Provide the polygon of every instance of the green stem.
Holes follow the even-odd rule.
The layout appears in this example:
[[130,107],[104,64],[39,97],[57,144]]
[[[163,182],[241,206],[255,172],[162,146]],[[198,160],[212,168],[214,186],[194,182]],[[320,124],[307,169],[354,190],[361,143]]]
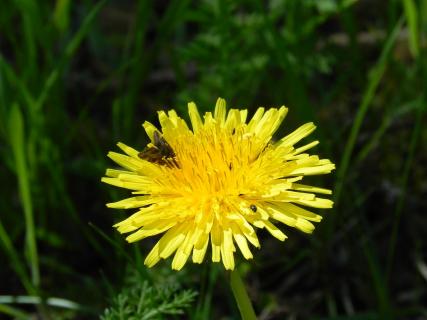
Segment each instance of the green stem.
[[257,319],[251,302],[243,282],[237,269],[234,269],[230,275],[230,283],[232,291],[237,303],[242,319],[243,320],[255,320]]

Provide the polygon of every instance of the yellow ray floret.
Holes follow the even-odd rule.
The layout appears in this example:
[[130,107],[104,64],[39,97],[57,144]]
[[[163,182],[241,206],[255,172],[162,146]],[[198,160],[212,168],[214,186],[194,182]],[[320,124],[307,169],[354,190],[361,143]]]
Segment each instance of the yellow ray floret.
[[159,111],[160,129],[146,121],[143,126],[151,142],[142,152],[138,151],[122,143],[117,144],[125,154],[111,152],[107,155],[124,169],[108,169],[102,181],[112,185],[133,190],[133,197],[106,205],[111,208],[138,209],[133,215],[114,225],[122,233],[129,233],[126,239],[130,242],[161,234],[160,239],[147,256],[144,264],[150,267],[174,254],[172,268],[180,271],[190,257],[194,263],[202,263],[210,245],[212,262],[222,262],[226,269],[233,269],[235,265],[234,255],[237,247],[245,259],[253,259],[249,245],[261,247],[255,229],[264,229],[282,242],[288,237],[276,226],[278,222],[308,233],[312,233],[315,227],[313,223],[321,221],[321,216],[301,207],[332,208],[332,200],[321,198],[316,194],[331,195],[331,190],[297,183],[305,176],[330,173],[336,166],[328,160],[304,152],[317,145],[318,140],[296,148],[296,144],[315,130],[314,123],[307,123],[276,142],[271,140],[289,110],[285,107],[267,109],[259,108],[250,121],[246,122],[247,110],[230,109],[227,113],[225,100],[219,98],[213,113],[208,112],[201,116],[195,103],[189,102],[188,109],[191,127],[173,111]]

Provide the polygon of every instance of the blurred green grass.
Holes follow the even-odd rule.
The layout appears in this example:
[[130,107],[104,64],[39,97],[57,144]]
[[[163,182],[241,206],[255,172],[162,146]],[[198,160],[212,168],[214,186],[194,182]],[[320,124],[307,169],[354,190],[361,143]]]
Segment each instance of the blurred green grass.
[[[119,140],[141,148],[148,142],[139,125],[146,120],[155,121],[156,109],[175,108],[185,116],[186,102],[194,100],[203,111],[210,109],[218,96],[225,97],[232,107],[276,106],[286,104],[291,110],[280,133],[289,132],[305,121],[314,121],[318,125],[317,136],[322,142],[317,151],[337,163],[336,176],[318,179],[323,186],[334,187],[335,206],[311,237],[284,228],[290,236],[284,244],[265,239],[253,263],[242,263],[260,319],[307,318],[320,319],[411,319],[427,317],[427,291],[425,274],[427,221],[423,214],[426,210],[426,122],[425,118],[427,77],[426,43],[427,29],[427,0],[357,1],[350,0],[190,1],[56,1],[6,0],[0,11],[0,151],[2,160],[0,215],[0,315],[24,319],[37,313],[43,319],[93,318],[109,305],[124,283],[129,268],[137,270],[142,278],[157,284],[164,277],[174,277],[184,287],[199,290],[196,306],[187,312],[190,319],[239,318],[228,288],[220,281],[224,276],[216,265],[189,266],[180,274],[171,274],[166,263],[151,271],[141,265],[151,241],[130,247],[110,226],[127,214],[108,211],[103,204],[121,196],[98,181],[109,164],[105,155]],[[10,302],[11,297],[38,296],[34,303]],[[60,307],[48,303],[54,296],[69,301]]]

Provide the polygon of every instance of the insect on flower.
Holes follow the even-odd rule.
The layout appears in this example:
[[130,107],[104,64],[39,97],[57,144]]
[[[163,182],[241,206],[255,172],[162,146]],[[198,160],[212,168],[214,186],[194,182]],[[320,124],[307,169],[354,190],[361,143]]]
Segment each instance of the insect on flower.
[[178,164],[176,160],[176,156],[173,150],[164,138],[160,134],[158,131],[153,131],[153,142],[150,144],[142,151],[138,155],[138,157],[149,162],[156,163],[160,165],[173,166],[173,165],[178,166]]
[[133,215],[115,225],[119,232],[129,234],[126,239],[131,243],[148,237],[161,236],[146,258],[144,263],[150,267],[174,254],[172,268],[180,271],[190,257],[194,263],[202,263],[210,245],[212,262],[222,262],[226,269],[235,269],[235,254],[238,248],[245,259],[254,258],[249,245],[260,248],[257,229],[265,229],[274,237],[282,241],[288,237],[276,226],[280,223],[311,234],[315,227],[313,223],[321,221],[322,217],[302,207],[331,208],[333,203],[319,194],[331,195],[331,190],[302,184],[304,176],[330,173],[336,166],[327,159],[322,159],[315,155],[310,155],[306,151],[317,145],[317,140],[298,147],[294,146],[315,130],[313,122],[305,124],[279,140],[271,140],[288,112],[286,107],[266,109],[260,107],[249,121],[247,110],[232,109],[227,112],[224,99],[218,99],[213,113],[207,112],[201,117],[195,104],[191,102],[188,106],[191,127],[173,111],[159,111],[159,128],[146,121],[143,126],[151,141],[142,152],[136,150],[122,143],[117,144],[125,154],[111,152],[107,155],[124,169],[108,169],[102,181],[112,185],[132,190],[133,197],[106,205],[111,208],[136,209]]

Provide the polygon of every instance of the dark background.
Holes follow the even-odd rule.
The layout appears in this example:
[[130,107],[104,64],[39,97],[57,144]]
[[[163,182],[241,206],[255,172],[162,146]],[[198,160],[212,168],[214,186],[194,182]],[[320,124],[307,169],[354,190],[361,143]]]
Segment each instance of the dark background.
[[[338,167],[331,176],[309,179],[310,183],[334,189],[335,209],[322,211],[324,219],[311,236],[282,226],[289,238],[284,244],[261,232],[262,249],[254,252],[254,260],[240,264],[259,319],[427,319],[427,259],[426,240],[427,178],[426,79],[427,0],[314,0],[228,1],[224,0],[120,1],[56,1],[4,0],[0,11],[0,318],[39,319],[96,319],[127,284],[128,275],[136,272],[151,284],[160,283],[167,278],[200,292],[182,319],[239,319],[238,313],[221,266],[206,263],[201,266],[188,263],[181,273],[169,271],[169,261],[162,262],[151,271],[141,264],[153,242],[149,240],[130,246],[111,226],[130,213],[107,209],[104,204],[123,197],[128,193],[102,184],[99,179],[112,164],[105,155],[119,140],[141,150],[148,141],[140,125],[146,120],[156,123],[156,110],[174,108],[185,118],[187,101],[195,101],[201,111],[211,110],[218,96],[225,98],[229,107],[248,108],[251,114],[258,106],[274,107],[285,104],[291,110],[278,134],[283,136],[305,122],[314,121],[319,127],[310,139],[319,139],[322,143],[312,151],[332,160]],[[54,307],[47,298],[65,298],[66,307]],[[16,297],[41,297],[43,301],[26,303]]]

